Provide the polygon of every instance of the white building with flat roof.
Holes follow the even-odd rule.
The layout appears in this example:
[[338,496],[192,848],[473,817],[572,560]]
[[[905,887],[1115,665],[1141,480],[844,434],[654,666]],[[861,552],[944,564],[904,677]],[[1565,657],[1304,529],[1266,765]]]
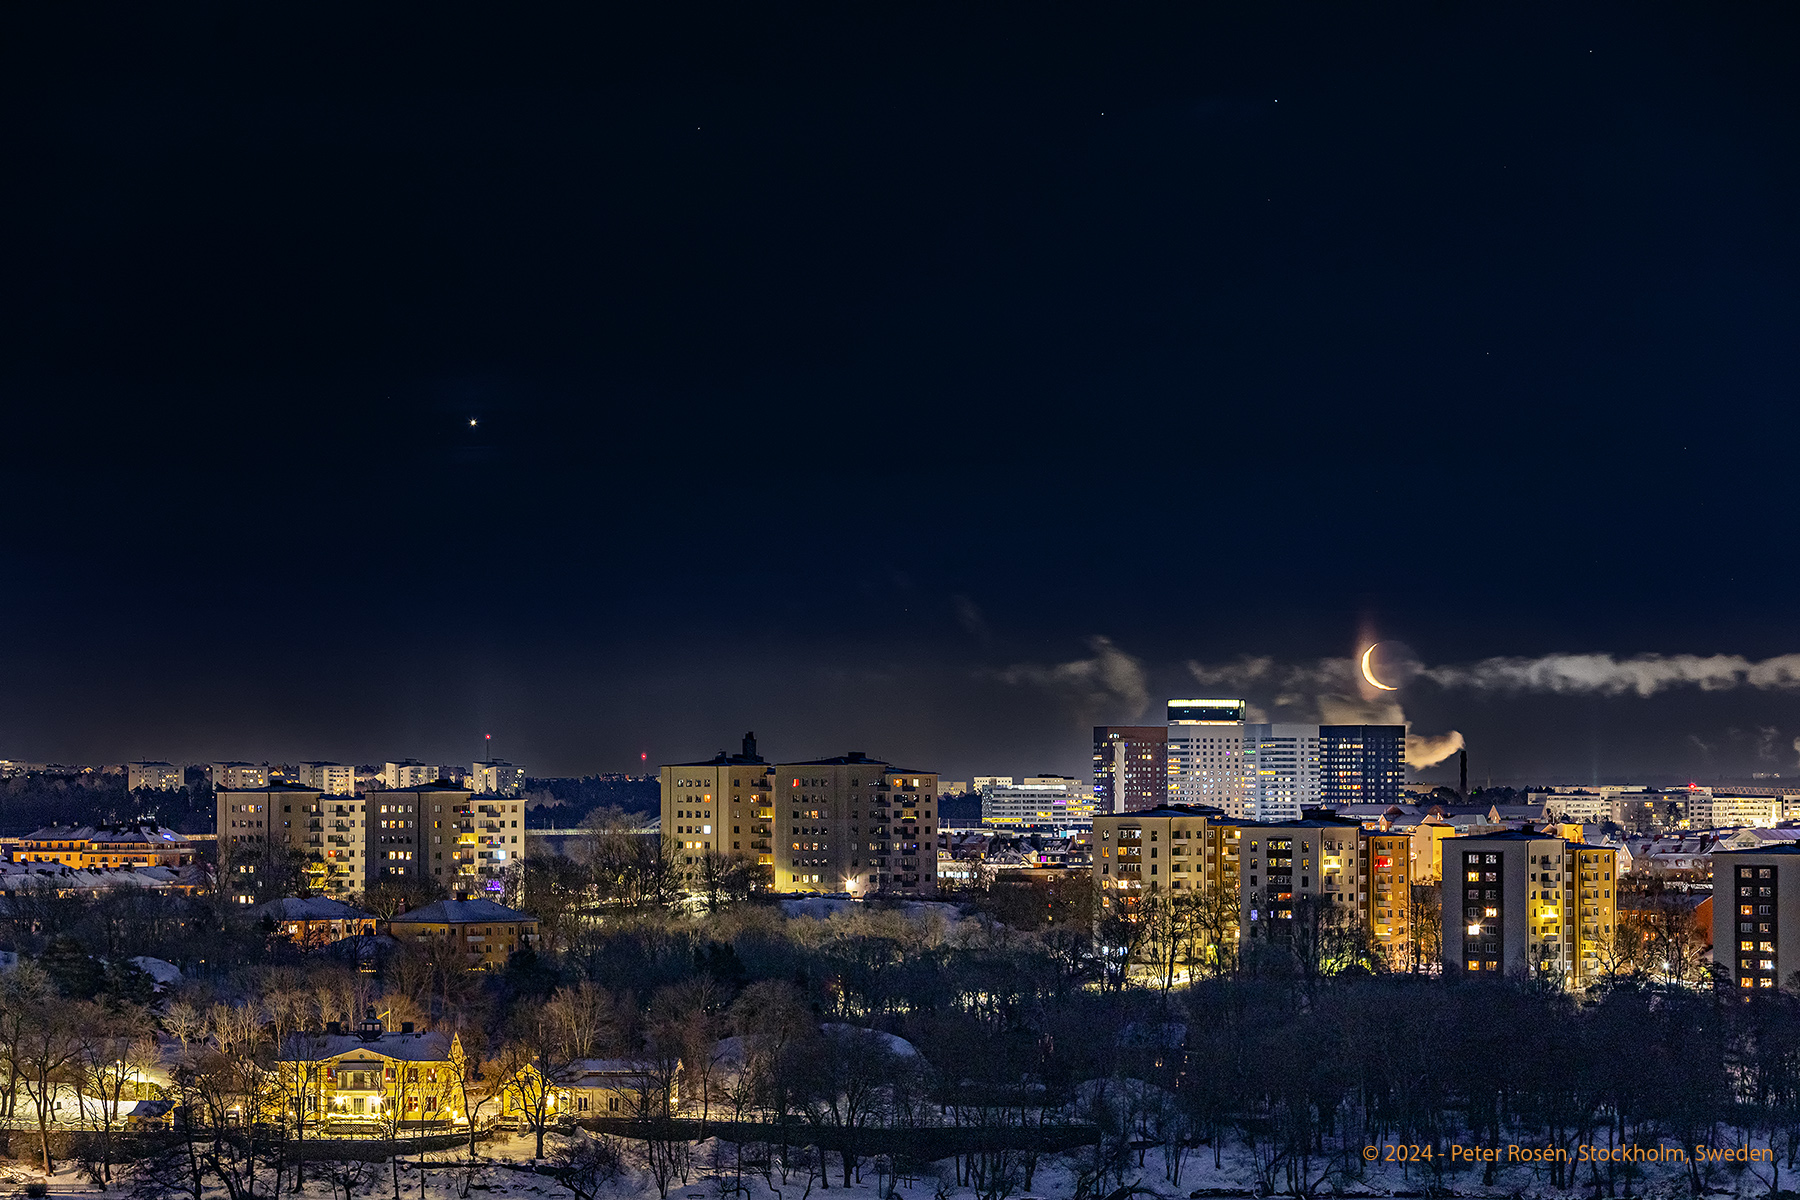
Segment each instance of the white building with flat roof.
[[1241,699],[1198,699],[1172,699],[1167,702],[1167,743],[1168,803],[1217,806],[1233,817],[1245,817],[1245,701]]
[[304,762],[296,765],[297,780],[302,786],[314,788],[327,795],[344,796],[354,795],[356,791],[356,770],[354,766],[332,762]]
[[184,773],[182,767],[158,760],[127,763],[127,789],[133,792],[141,790],[158,791],[169,791],[180,790],[184,785]]
[[1319,806],[1321,795],[1320,728],[1316,725],[1278,723],[1245,724],[1243,736],[1244,775],[1243,818],[1260,821],[1299,821],[1305,809]]

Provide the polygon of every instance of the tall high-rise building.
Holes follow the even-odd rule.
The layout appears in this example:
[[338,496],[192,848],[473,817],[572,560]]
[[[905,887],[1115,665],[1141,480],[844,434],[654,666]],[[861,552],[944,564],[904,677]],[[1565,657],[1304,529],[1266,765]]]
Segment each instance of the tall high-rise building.
[[1715,963],[1724,969],[1734,990],[1746,995],[1780,989],[1784,979],[1791,979],[1800,963],[1800,843],[1780,843],[1742,851],[1714,851],[1713,945]]
[[1405,725],[1324,725],[1319,727],[1321,774],[1321,803],[1327,807],[1350,804],[1394,804],[1400,802],[1405,769]]
[[1290,821],[1300,819],[1305,809],[1318,807],[1321,799],[1320,727],[1313,725],[1273,723],[1251,723],[1242,727],[1243,778],[1242,799],[1235,812],[1232,804],[1223,805],[1229,814],[1256,821]]
[[127,764],[127,791],[149,790],[154,791],[169,791],[180,790],[184,785],[184,772],[179,766],[161,761],[140,761]]
[[696,883],[709,854],[753,862],[772,868],[774,860],[771,841],[775,768],[758,754],[754,733],[745,733],[740,754],[718,753],[713,759],[690,763],[665,765],[660,768],[661,835],[670,845],[677,870],[688,884]]
[[1163,803],[1215,805],[1231,815],[1242,816],[1245,785],[1244,739],[1246,702],[1241,699],[1172,699],[1167,702],[1167,790]]
[[933,895],[936,888],[937,773],[903,768],[853,751],[844,756],[776,765],[774,884],[778,891],[802,891]]
[[1166,725],[1153,726],[1094,726],[1093,759],[1094,790],[1097,813],[1135,812],[1156,808],[1167,802],[1169,792],[1168,761],[1167,757],[1169,729]]

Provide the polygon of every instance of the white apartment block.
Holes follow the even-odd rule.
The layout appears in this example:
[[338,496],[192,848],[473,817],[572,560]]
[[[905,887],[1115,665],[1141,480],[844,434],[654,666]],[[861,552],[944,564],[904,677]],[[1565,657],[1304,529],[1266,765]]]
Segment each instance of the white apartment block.
[[184,785],[184,773],[182,767],[158,760],[127,763],[127,786],[129,791],[149,790],[154,791],[172,791],[181,789]]
[[382,782],[387,790],[398,790],[402,788],[422,786],[436,781],[437,769],[414,759],[384,762],[382,774]]
[[1244,782],[1241,819],[1261,821],[1299,821],[1305,809],[1319,806],[1321,794],[1320,728],[1316,725],[1273,723],[1245,724],[1242,737]]
[[1549,791],[1527,792],[1527,804],[1543,804],[1546,818],[1557,817],[1568,823],[1597,824],[1614,819],[1614,798],[1600,791],[1572,788],[1560,788]]
[[523,767],[500,760],[490,760],[473,763],[466,784],[476,794],[495,794],[507,796],[517,796],[524,787],[525,771]]
[[1784,800],[1782,796],[1762,795],[1749,795],[1719,792],[1711,794],[1711,813],[1713,827],[1722,828],[1736,827],[1773,828],[1784,818]]
[[297,782],[302,786],[315,789],[326,795],[341,796],[350,796],[356,793],[356,771],[354,766],[330,762],[303,762],[296,766]]
[[1167,758],[1169,803],[1214,805],[1236,819],[1245,818],[1245,702],[1240,699],[1172,699],[1167,702],[1168,725]]
[[215,792],[223,790],[248,790],[267,787],[269,783],[269,774],[267,764],[256,764],[239,761],[209,763],[208,768],[209,783]]
[[1009,827],[1048,827],[1061,829],[1092,828],[1095,806],[1090,787],[1086,796],[1070,788],[1066,782],[1042,783],[1032,781],[1010,787],[986,789],[982,794],[982,824]]

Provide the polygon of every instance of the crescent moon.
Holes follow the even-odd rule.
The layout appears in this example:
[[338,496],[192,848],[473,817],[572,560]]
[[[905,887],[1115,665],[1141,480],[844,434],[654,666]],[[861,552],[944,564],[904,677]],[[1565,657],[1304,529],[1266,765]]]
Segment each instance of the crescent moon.
[[1361,657],[1360,665],[1362,675],[1370,685],[1380,690],[1394,691],[1399,689],[1381,683],[1372,672],[1371,661],[1373,652],[1379,643],[1376,643],[1367,648]]

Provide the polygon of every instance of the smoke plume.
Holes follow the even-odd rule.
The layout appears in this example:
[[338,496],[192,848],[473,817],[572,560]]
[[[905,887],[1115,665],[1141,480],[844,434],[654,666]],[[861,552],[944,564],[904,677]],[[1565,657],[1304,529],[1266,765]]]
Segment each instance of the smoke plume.
[[1495,657],[1464,665],[1417,668],[1416,674],[1443,687],[1493,691],[1615,695],[1633,693],[1644,698],[1675,687],[1694,686],[1705,692],[1747,687],[1765,690],[1800,690],[1800,654],[1787,654],[1755,662],[1739,655],[1644,654],[1621,659],[1609,654],[1554,654],[1536,658]]
[[1093,636],[1088,643],[1093,653],[1091,657],[1048,666],[1029,664],[1015,665],[1000,672],[1000,679],[1009,684],[1038,686],[1064,695],[1083,712],[1115,714],[1124,719],[1136,719],[1149,704],[1149,690],[1140,660],[1116,647],[1107,636]]

